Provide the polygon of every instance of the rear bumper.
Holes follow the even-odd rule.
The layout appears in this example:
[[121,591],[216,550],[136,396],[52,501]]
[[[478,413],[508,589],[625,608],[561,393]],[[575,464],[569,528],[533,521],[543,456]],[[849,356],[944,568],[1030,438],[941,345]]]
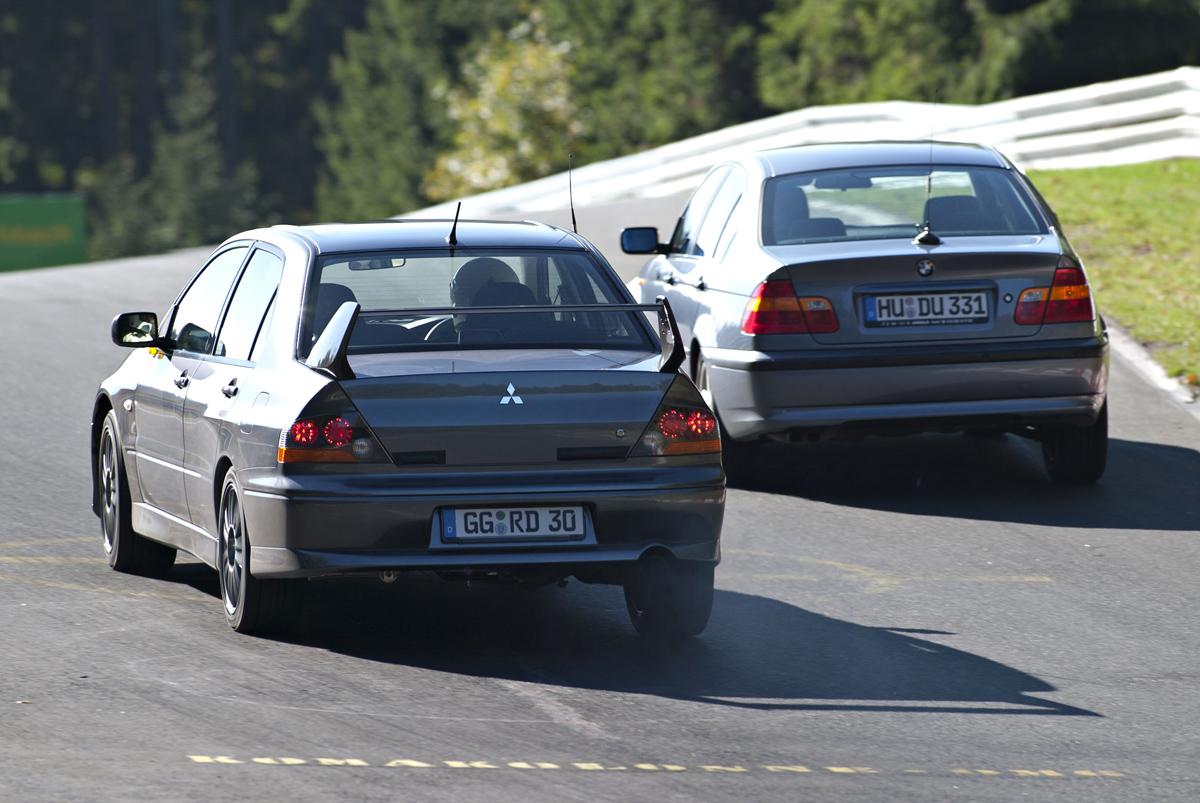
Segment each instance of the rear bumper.
[[804,430],[880,425],[916,429],[950,429],[984,425],[1017,426],[1051,422],[1086,423],[1095,419],[1106,393],[1108,348],[1107,336],[1080,339],[994,344],[911,345],[884,349],[828,349],[771,353],[740,350],[705,352],[714,399],[729,434],[740,440]]
[[[465,479],[448,473],[399,481],[385,475],[331,476],[275,476],[243,480],[243,504],[252,545],[250,569],[258,577],[309,577],[395,570],[503,569],[557,566],[571,574],[571,568],[636,561],[646,551],[660,547],[682,560],[717,562],[725,499],[724,478],[719,466],[694,466],[687,469],[608,473],[624,476],[625,481],[562,488],[550,485],[514,487],[510,482],[481,483],[473,490]],[[588,538],[575,542],[448,544],[441,541],[437,510],[445,506],[541,506],[579,505],[585,508],[589,522]]]

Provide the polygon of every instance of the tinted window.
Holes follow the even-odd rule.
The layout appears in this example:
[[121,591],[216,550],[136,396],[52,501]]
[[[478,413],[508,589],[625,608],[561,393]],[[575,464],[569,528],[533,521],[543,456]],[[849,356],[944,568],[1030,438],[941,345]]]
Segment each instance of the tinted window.
[[1045,234],[1046,228],[1032,201],[1010,170],[994,168],[938,165],[931,169],[927,166],[874,167],[792,174],[770,179],[765,188],[763,214],[763,242],[768,245],[901,238],[910,238],[922,228],[927,218],[933,232],[939,236],[971,236]]
[[195,280],[180,302],[170,328],[169,335],[179,349],[200,353],[208,353],[212,345],[213,334],[230,287],[248,249],[244,246],[230,249],[223,252],[210,261]]
[[692,252],[698,255],[713,255],[719,240],[732,212],[740,198],[744,188],[744,179],[740,169],[733,169],[712,201],[703,222],[698,230]]
[[340,306],[347,302],[359,303],[361,311],[350,340],[350,353],[447,348],[530,347],[657,349],[650,332],[635,312],[591,310],[485,313],[462,313],[454,310],[487,307],[598,305],[625,303],[617,277],[585,252],[568,250],[460,249],[452,258],[445,250],[333,255],[321,260],[306,329],[310,343],[322,332]]
[[256,249],[238,283],[220,332],[214,354],[240,360],[248,360],[268,307],[278,286],[283,268],[283,260],[269,251]]
[[693,243],[698,225],[703,218],[729,169],[729,166],[723,166],[710,173],[693,195],[675,229],[670,246],[671,253],[689,253]]

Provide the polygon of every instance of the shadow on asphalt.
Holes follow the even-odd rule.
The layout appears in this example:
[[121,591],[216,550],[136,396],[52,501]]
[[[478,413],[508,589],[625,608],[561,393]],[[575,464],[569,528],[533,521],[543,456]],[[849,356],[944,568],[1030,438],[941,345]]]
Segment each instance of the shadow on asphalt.
[[[1055,691],[1050,683],[1006,665],[914,636],[920,634],[954,636],[941,630],[925,628],[872,628],[820,615],[774,599],[718,590],[711,625],[701,638],[663,646],[639,638],[628,624],[619,588],[578,584],[533,590],[504,586],[444,582],[424,575],[411,575],[390,586],[373,580],[310,583],[298,625],[282,640],[361,659],[462,675],[532,682],[566,687],[643,694],[744,709],[1101,716],[1094,712],[1030,695]],[[216,573],[198,564],[177,566],[171,578],[216,596]]]
[[1116,439],[1110,440],[1107,473],[1097,485],[1078,487],[1053,484],[1044,472],[1039,444],[1016,436],[978,437],[955,435],[931,435],[791,445],[764,443],[752,477],[730,477],[730,486],[757,491],[793,495],[847,506],[922,515],[1067,527],[1195,531],[1200,515],[1200,453],[1188,448]]

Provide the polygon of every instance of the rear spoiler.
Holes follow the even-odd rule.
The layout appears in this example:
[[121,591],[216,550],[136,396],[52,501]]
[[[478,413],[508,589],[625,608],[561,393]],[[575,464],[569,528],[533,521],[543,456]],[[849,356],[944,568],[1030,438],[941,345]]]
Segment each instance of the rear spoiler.
[[[668,300],[660,296],[655,304],[534,305],[510,307],[456,307],[386,310],[390,313],[409,313],[427,316],[485,314],[507,314],[578,312],[628,312],[657,313],[659,335],[661,343],[660,372],[677,373],[684,360],[685,354],[676,320]],[[347,358],[347,353],[351,334],[360,311],[360,305],[354,302],[345,302],[336,311],[317,340],[305,362],[308,366],[338,379],[353,379],[354,375]]]

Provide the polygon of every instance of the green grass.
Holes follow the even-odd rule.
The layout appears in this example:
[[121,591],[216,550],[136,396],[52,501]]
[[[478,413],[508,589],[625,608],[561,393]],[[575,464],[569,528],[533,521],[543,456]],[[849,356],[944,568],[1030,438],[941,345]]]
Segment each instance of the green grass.
[[1179,160],[1117,167],[1059,171],[1031,171],[1031,177],[1057,213],[1072,244],[1085,262],[1100,311],[1149,348],[1170,374],[1196,385],[1200,367],[1200,160]]

